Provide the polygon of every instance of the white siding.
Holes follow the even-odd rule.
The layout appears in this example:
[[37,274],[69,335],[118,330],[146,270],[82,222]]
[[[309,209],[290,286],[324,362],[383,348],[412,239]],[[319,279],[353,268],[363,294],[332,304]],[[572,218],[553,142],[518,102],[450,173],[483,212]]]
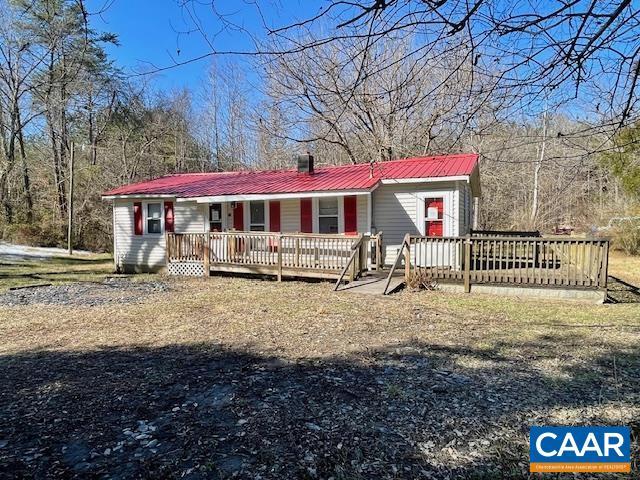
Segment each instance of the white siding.
[[195,202],[178,202],[174,204],[175,228],[175,232],[180,233],[201,233],[205,231],[206,217],[208,214],[206,209],[208,208],[207,204],[198,204]]
[[368,231],[367,207],[367,203],[368,195],[358,195],[356,204],[357,214],[357,229],[359,233],[367,233]]
[[463,236],[469,234],[472,222],[472,201],[470,188],[467,183],[459,183],[459,203],[460,207],[459,212],[459,235]]
[[390,184],[382,185],[373,192],[373,226],[378,232],[383,231],[383,240],[386,251],[385,262],[388,264],[394,261],[405,234],[419,235],[423,232],[424,198],[431,195],[444,197],[444,236],[457,236],[460,230],[459,219],[460,212],[458,195],[455,183],[447,182],[442,183],[410,184]]
[[[116,265],[127,270],[144,271],[157,269],[165,265],[165,239],[163,234],[149,235],[151,234],[134,235],[134,222],[133,205],[136,200],[115,200],[113,205],[114,211],[114,258]],[[143,203],[143,210],[146,204]]]
[[[281,228],[283,232],[300,232],[300,199],[288,199],[286,200],[281,200]],[[356,207],[357,209],[357,225],[358,231],[363,233],[368,231],[367,210],[367,195],[358,195]],[[340,207],[339,225],[343,226],[343,209]],[[314,228],[317,229],[317,218],[314,221]],[[314,210],[317,216],[317,207]]]
[[287,199],[285,200],[281,200],[281,231],[291,233],[300,231],[300,203],[299,199]]

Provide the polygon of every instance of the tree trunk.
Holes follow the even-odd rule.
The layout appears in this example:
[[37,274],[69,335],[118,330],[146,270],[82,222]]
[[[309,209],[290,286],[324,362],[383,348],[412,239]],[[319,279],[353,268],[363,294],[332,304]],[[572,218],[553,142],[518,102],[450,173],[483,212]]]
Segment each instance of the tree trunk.
[[2,204],[6,223],[8,224],[12,223],[13,219],[13,211],[11,203],[9,196],[8,181],[8,172],[5,168],[0,175],[0,197],[2,200]]
[[[20,127],[18,134],[18,139],[21,157],[22,176],[24,192],[24,198],[26,206],[26,219],[28,223],[32,223],[33,219],[33,200],[31,192],[31,186],[27,163],[26,151],[21,123],[19,123]],[[18,110],[18,121],[21,122],[21,117]]]

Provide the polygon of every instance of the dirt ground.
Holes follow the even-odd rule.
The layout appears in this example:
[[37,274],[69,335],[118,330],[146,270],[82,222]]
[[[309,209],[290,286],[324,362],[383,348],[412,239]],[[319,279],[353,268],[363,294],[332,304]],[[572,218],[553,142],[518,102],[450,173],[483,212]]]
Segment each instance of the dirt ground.
[[118,280],[115,285],[70,291],[56,285],[23,301],[0,308],[0,478],[40,478],[287,478],[350,479],[385,478],[520,478],[528,476],[528,433],[530,425],[632,425],[634,435],[632,456],[636,475],[640,426],[640,306],[636,304],[593,305],[432,292],[402,292],[385,298],[332,292],[330,283],[277,282],[224,277],[183,279],[155,278],[150,282]]

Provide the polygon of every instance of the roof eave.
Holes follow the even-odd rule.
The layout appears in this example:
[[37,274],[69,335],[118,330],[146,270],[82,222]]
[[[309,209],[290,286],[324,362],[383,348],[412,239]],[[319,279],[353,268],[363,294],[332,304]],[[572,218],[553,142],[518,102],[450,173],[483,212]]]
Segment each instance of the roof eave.
[[103,195],[101,199],[105,201],[122,199],[171,198],[175,198],[177,202],[186,202],[195,201],[201,203],[239,201],[264,200],[276,200],[302,198],[327,197],[339,195],[362,195],[371,193],[380,185],[377,183],[371,187],[362,189],[328,190],[297,192],[289,192],[257,194],[235,194],[200,196],[188,196],[181,193],[161,194],[155,194],[135,193],[125,194]]
[[106,201],[119,199],[142,198],[175,198],[178,194],[159,194],[137,193],[132,193],[130,194],[106,194],[101,196],[102,201]]
[[199,203],[242,201],[273,200],[280,200],[306,198],[317,198],[337,196],[360,195],[364,195],[369,194],[377,188],[377,184],[370,188],[366,189],[331,190],[296,192],[289,192],[262,194],[243,194],[221,195],[190,197],[183,197],[177,198],[177,202],[182,202],[195,201]]
[[450,181],[469,181],[470,175],[458,175],[454,176],[430,177],[401,178],[386,178],[381,180],[381,184],[400,184],[423,183],[445,182]]

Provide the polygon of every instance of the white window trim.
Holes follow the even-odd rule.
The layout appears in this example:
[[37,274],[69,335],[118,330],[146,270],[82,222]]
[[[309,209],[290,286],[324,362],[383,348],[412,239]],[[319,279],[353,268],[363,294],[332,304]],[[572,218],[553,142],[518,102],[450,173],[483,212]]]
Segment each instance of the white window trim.
[[[142,201],[143,213],[143,231],[144,235],[155,237],[160,237],[164,235],[165,231],[164,200],[160,199],[156,200]],[[150,233],[148,230],[148,204],[156,204],[160,203],[160,221],[161,229],[160,233]],[[174,209],[174,226],[175,224],[175,207]]]
[[416,217],[414,220],[416,226],[421,235],[426,236],[425,219],[425,208],[424,203],[426,198],[443,198],[443,237],[455,236],[455,223],[458,219],[453,210],[453,203],[452,195],[456,192],[452,191],[429,191],[427,192],[416,192]]
[[246,231],[251,231],[250,212],[250,201],[262,201],[264,204],[265,223],[264,228],[265,233],[270,231],[269,201],[267,200],[256,199],[256,200],[243,201],[243,221]]
[[205,232],[210,232],[211,217],[210,212],[210,205],[216,203],[220,203],[222,208],[221,209],[221,228],[222,232],[227,230],[227,202],[211,202],[206,204],[206,209],[204,217],[205,217]]
[[[336,196],[338,209],[337,216],[338,234],[344,233],[344,196]],[[320,217],[319,208],[319,198],[313,198],[312,201],[313,233],[320,233],[319,230]],[[325,217],[334,217],[332,215]]]

